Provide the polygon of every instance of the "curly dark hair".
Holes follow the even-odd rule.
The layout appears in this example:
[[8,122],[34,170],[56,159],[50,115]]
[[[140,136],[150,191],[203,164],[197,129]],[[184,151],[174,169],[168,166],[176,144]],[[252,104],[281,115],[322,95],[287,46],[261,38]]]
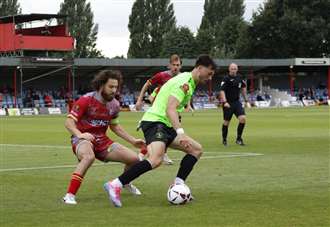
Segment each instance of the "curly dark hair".
[[98,91],[102,86],[106,84],[109,79],[112,79],[117,80],[119,85],[121,84],[122,80],[122,75],[120,71],[116,70],[102,70],[104,71],[100,71],[97,75],[96,74],[92,82],[92,87],[96,90]]

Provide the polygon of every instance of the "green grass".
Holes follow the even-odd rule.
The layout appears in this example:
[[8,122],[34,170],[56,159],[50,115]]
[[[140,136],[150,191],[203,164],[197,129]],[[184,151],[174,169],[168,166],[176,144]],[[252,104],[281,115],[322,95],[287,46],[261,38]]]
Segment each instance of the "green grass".
[[[170,206],[166,199],[166,192],[179,166],[179,160],[184,155],[179,152],[170,150],[168,155],[177,160],[173,166],[163,166],[140,177],[135,183],[143,192],[142,197],[133,197],[125,191],[122,195],[123,208],[117,209],[110,205],[102,186],[104,182],[119,175],[122,170],[122,165],[112,163],[104,165],[96,165],[89,170],[77,197],[78,206],[67,206],[59,202],[66,190],[73,167],[52,169],[14,171],[2,171],[5,169],[50,166],[75,165],[76,161],[69,146],[69,135],[63,127],[65,116],[0,117],[0,144],[22,144],[26,146],[16,146],[0,145],[0,226],[220,226],[268,226],[281,227],[304,226],[308,227],[321,226],[330,226],[329,211],[330,202],[329,183],[329,107],[314,108],[284,109],[253,109],[247,111],[248,121],[244,136],[247,146],[239,147],[234,144],[237,122],[234,118],[229,129],[229,147],[225,148],[221,145],[219,132],[222,116],[220,111],[196,112],[193,117],[190,113],[184,113],[183,119],[185,131],[203,145],[205,151],[203,157],[212,157],[200,160],[187,181],[197,201],[183,206]],[[136,122],[141,118],[141,113],[121,113],[120,123],[131,133],[142,137],[142,133],[135,131]],[[247,157],[222,157],[234,153],[256,153],[264,155]],[[29,145],[46,145],[50,147],[34,147]],[[124,142],[112,135],[117,141]]]

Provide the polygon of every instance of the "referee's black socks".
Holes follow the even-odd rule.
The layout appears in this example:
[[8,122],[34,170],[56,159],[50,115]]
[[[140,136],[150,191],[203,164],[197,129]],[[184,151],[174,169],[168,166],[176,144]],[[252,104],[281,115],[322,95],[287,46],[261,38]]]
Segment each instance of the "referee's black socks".
[[192,170],[194,166],[198,160],[195,156],[188,154],[186,155],[185,155],[180,164],[180,167],[177,174],[177,177],[180,178],[185,181],[188,176]]
[[237,139],[241,139],[244,127],[245,127],[245,123],[239,123],[239,124],[237,128]]
[[224,125],[222,125],[222,137],[224,141],[227,139],[228,130],[228,126]]

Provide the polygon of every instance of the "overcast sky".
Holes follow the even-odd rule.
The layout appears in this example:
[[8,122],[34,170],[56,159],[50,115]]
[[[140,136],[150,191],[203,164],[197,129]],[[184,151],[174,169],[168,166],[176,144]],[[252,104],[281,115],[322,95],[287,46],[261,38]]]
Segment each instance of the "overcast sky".
[[[94,16],[94,22],[99,24],[99,30],[97,44],[98,49],[102,50],[103,54],[108,57],[113,57],[117,55],[122,55],[126,56],[129,44],[129,32],[127,27],[130,13],[134,0],[89,0],[91,3]],[[177,20],[177,25],[184,26],[188,26],[195,33],[200,24],[203,13],[204,0],[171,0],[174,4],[175,15]],[[58,13],[60,8],[60,4],[64,0],[19,0],[23,13]],[[246,11],[244,16],[246,20],[250,20],[252,14],[264,0],[245,0]]]

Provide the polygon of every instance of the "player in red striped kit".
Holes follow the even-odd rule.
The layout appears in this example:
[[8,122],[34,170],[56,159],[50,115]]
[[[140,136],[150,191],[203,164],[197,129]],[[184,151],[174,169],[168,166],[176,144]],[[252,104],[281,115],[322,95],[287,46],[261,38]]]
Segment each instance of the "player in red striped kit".
[[[170,79],[180,73],[180,70],[182,66],[182,62],[179,56],[175,54],[171,55],[170,59],[169,66],[168,65],[169,70],[156,73],[155,75],[148,80],[147,81],[142,88],[138,98],[135,106],[137,110],[141,110],[143,100],[143,96],[150,86],[156,85],[157,86],[149,97],[149,100],[152,104],[161,87]],[[171,165],[174,162],[168,157],[167,153],[165,153],[163,159],[164,163]],[[146,155],[147,151],[148,150],[141,150],[141,152],[139,155],[141,159]]]
[[[79,161],[73,174],[66,194],[63,198],[64,203],[69,204],[77,204],[75,196],[81,184],[88,169],[96,159],[105,162],[111,161],[120,162],[125,164],[125,170],[134,164],[139,161],[138,155],[133,151],[126,147],[118,143],[111,140],[106,134],[108,127],[118,136],[122,138],[137,148],[141,148],[145,147],[145,142],[141,139],[137,139],[126,132],[121,126],[118,119],[120,108],[119,102],[114,97],[117,91],[121,79],[121,75],[119,71],[104,70],[96,75],[92,83],[95,90],[79,98],[74,104],[66,120],[65,125],[68,131],[72,134],[71,138],[72,148],[74,153]],[[129,184],[125,186],[132,194],[139,195],[142,193],[133,185]]]

